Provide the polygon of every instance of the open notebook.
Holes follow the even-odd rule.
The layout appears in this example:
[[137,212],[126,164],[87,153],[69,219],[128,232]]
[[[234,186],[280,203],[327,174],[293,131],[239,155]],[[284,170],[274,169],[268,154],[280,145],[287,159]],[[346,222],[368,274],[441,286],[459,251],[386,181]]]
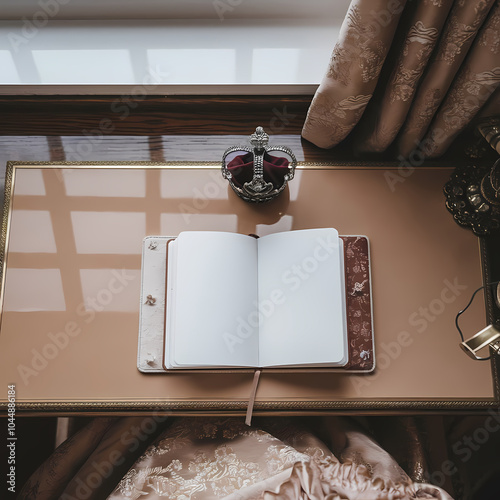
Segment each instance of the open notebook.
[[275,233],[258,239],[243,234],[203,231],[184,232],[167,243],[164,369],[178,369],[254,367],[342,367],[348,362],[345,279],[343,256],[343,242],[335,229],[327,228]]

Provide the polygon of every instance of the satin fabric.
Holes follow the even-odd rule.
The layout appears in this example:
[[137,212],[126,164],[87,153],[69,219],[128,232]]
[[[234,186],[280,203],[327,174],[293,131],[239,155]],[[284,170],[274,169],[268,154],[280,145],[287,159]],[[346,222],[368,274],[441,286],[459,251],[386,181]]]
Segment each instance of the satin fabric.
[[163,416],[97,419],[62,445],[46,463],[34,474],[18,498],[103,499],[153,499],[174,498],[183,500],[242,499],[376,499],[405,499],[422,498],[447,500],[451,498],[443,489],[427,484],[413,481],[388,452],[383,449],[369,434],[368,430],[353,419],[331,417],[311,419],[255,419],[252,427],[246,426],[241,418],[167,418]]

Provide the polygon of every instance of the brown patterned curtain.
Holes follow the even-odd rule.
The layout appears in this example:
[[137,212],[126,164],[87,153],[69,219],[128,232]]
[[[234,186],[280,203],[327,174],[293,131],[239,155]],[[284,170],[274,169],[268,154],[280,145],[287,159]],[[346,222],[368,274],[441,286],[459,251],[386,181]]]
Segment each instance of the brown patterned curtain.
[[352,138],[355,149],[360,152],[381,152],[392,146],[397,154],[407,157],[417,150],[427,157],[437,157],[443,154],[454,139],[480,111],[500,84],[500,0],[352,0],[326,74],[312,101],[302,132],[303,137],[322,148],[332,148],[353,131]]

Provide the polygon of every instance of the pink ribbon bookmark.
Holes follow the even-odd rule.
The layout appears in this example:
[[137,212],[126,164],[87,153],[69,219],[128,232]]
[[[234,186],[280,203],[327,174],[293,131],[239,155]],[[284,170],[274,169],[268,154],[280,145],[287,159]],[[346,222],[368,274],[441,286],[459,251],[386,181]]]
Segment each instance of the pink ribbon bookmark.
[[247,410],[246,415],[245,424],[249,426],[251,425],[252,414],[256,396],[257,389],[260,377],[261,371],[260,369],[255,371],[253,380],[251,393],[249,398]]

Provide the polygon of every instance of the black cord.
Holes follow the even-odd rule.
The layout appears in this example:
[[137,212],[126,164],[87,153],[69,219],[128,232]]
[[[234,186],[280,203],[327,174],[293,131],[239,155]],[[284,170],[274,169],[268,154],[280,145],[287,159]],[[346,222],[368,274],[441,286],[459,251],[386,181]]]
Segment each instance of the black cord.
[[[490,286],[496,285],[500,283],[500,281],[495,281],[497,282],[486,283],[488,284],[482,286],[476,290],[474,292],[470,300],[465,308],[457,313],[455,320],[455,324],[461,338],[461,341],[464,342],[464,336],[458,322],[460,316],[469,308],[477,293],[487,287]],[[490,360],[491,356],[491,354],[489,357],[479,359],[482,361]]]

